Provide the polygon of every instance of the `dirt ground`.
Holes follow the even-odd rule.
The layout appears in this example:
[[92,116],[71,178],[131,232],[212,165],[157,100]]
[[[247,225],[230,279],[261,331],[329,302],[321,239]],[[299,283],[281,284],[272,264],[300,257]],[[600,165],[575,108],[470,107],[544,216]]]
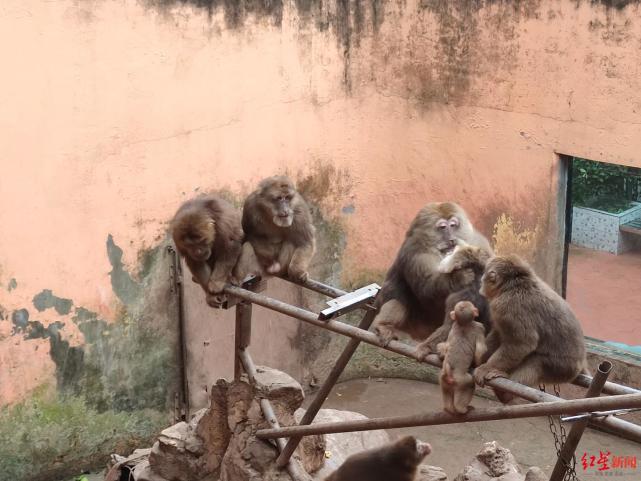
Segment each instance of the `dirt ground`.
[[[433,452],[427,459],[427,463],[441,467],[448,473],[448,479],[452,480],[475,454],[485,442],[496,440],[504,447],[509,448],[523,467],[538,466],[549,476],[556,460],[554,444],[547,418],[531,418],[490,422],[396,429],[387,431],[393,438],[406,434],[412,434],[432,444]],[[369,417],[415,414],[441,408],[440,388],[434,384],[398,379],[379,380],[356,380],[338,384],[325,402],[325,407],[359,412]],[[598,480],[606,477],[624,481],[641,481],[641,445],[590,429],[585,432],[577,451],[577,474],[580,480]],[[610,469],[598,473],[597,466],[583,470],[580,458],[585,452],[589,461],[591,454],[599,458],[599,451],[610,452],[608,465]],[[636,456],[637,469],[612,469],[613,456]],[[478,408],[499,404],[493,401],[476,397],[472,404]]]

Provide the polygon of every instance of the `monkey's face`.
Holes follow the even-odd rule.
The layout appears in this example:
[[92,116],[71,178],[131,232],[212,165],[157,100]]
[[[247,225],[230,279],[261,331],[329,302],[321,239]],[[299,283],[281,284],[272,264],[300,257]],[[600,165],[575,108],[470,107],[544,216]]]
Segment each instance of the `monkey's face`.
[[410,464],[417,465],[429,454],[431,453],[431,445],[428,443],[420,441],[413,436],[406,436],[396,441],[397,448],[401,450],[404,456],[407,456]]
[[503,270],[501,264],[500,258],[496,257],[489,261],[481,279],[481,286],[479,291],[481,295],[489,299],[495,297],[499,292],[500,287],[503,282],[503,277],[501,274]]
[[212,246],[215,239],[215,223],[211,218],[200,213],[185,215],[176,219],[173,231],[174,241],[180,253],[198,262],[204,262],[208,260],[212,253]]
[[417,455],[421,460],[425,457],[431,453],[431,446],[429,443],[420,441],[421,440],[416,440],[416,451]]
[[284,183],[279,185],[275,185],[269,188],[264,194],[264,198],[266,198],[268,207],[270,211],[273,223],[280,227],[290,227],[294,219],[294,210],[292,204],[296,196],[296,192],[290,184]]
[[458,234],[460,226],[460,219],[456,216],[450,216],[452,217],[438,219],[435,225],[435,228],[437,240],[437,248],[442,254],[446,254],[452,251],[458,243]]

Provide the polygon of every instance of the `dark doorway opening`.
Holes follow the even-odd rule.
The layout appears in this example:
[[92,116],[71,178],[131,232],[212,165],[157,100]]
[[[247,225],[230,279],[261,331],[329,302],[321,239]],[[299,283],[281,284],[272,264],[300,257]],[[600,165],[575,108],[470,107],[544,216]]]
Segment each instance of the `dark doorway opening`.
[[633,167],[598,162],[582,158],[562,156],[567,172],[565,251],[562,281],[562,292],[581,321],[586,335],[617,347],[641,354],[641,169]]

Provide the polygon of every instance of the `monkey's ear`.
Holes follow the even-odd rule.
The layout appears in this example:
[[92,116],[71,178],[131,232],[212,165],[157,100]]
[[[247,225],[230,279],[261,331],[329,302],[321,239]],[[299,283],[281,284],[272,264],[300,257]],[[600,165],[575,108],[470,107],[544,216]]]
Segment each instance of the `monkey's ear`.
[[456,314],[454,310],[453,310],[451,311],[450,311],[449,315],[452,320],[456,320]]
[[513,254],[514,255],[505,256],[509,264],[509,270],[513,277],[527,277],[531,275],[531,269],[529,265],[522,259],[518,256]]
[[479,315],[479,311],[478,308],[474,307],[473,307],[472,311],[473,311],[474,316],[476,319]]

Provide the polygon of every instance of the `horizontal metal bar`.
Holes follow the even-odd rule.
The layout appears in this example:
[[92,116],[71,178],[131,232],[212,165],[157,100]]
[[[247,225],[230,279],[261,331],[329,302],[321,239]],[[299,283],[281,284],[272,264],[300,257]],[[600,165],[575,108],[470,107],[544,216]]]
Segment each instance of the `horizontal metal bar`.
[[595,398],[589,398],[507,406],[501,406],[482,409],[474,409],[463,415],[454,415],[444,411],[414,415],[383,418],[377,418],[339,422],[320,423],[309,425],[282,427],[278,429],[266,429],[257,431],[257,437],[265,439],[284,437],[374,430],[462,423],[566,414],[573,414],[598,409],[633,408],[641,407],[641,394],[629,394]]
[[[415,347],[393,340],[385,346],[374,333],[366,331],[337,320],[322,321],[318,319],[316,314],[301,308],[234,286],[226,286],[225,292],[256,304],[290,316],[306,322],[387,350],[414,359],[418,360]],[[560,398],[531,387],[519,384],[505,378],[496,378],[487,382],[488,386],[506,391],[533,402],[558,401]],[[619,419],[611,417],[591,419],[591,423],[635,441],[641,443],[641,426]],[[440,368],[442,364],[437,355],[429,355],[423,362]]]
[[571,422],[586,418],[590,418],[612,416],[616,416],[623,415],[641,410],[641,408],[635,408],[633,409],[618,409],[606,411],[598,411],[576,415],[571,416],[567,416],[561,417],[561,422]]
[[279,277],[284,280],[324,295],[334,298],[339,297],[348,293],[347,291],[342,290],[312,279],[308,279],[304,281],[294,280],[284,276]]
[[[640,394],[641,390],[607,381],[602,391],[603,393],[619,395],[622,394]],[[588,387],[592,381],[592,377],[588,375],[582,374],[573,380],[573,384],[583,387]]]

